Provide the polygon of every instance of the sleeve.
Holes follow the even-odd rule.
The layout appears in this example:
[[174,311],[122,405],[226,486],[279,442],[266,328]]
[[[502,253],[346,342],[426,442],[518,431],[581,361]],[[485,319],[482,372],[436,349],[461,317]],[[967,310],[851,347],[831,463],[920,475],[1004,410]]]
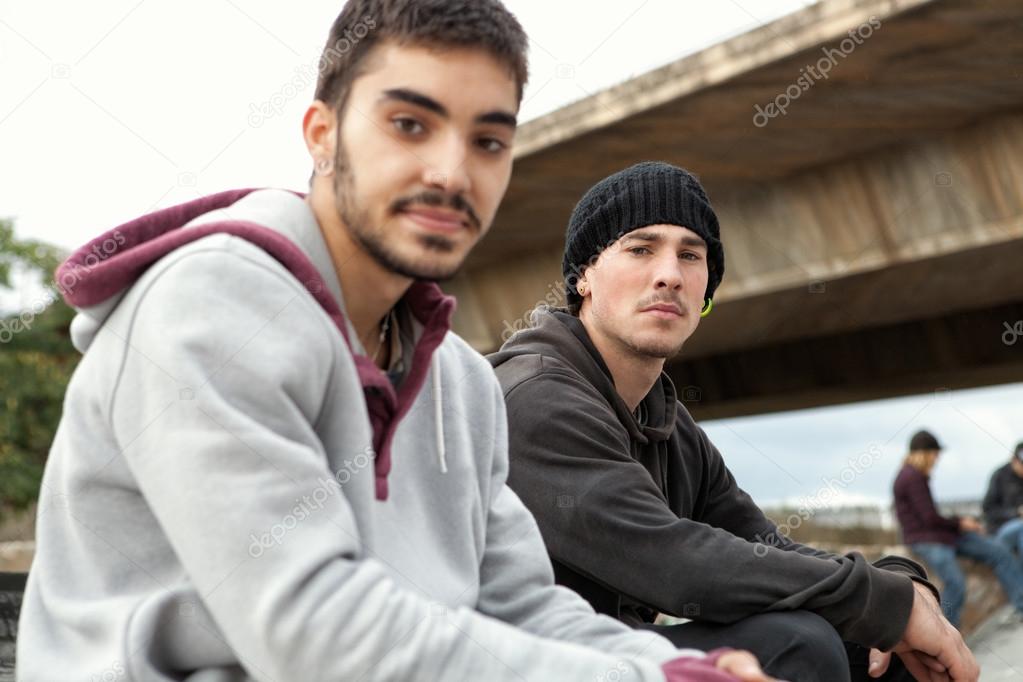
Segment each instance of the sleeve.
[[995,530],[1010,520],[1017,518],[1018,514],[1016,507],[1012,505],[1010,501],[1005,499],[1001,482],[1001,474],[1004,469],[999,469],[991,476],[982,506],[984,516],[991,530]]
[[507,429],[503,398],[495,378],[494,383],[499,416],[495,431],[492,481],[493,501],[488,515],[487,542],[481,569],[481,582],[478,606],[480,611],[539,636],[582,644],[628,659],[641,658],[661,663],[685,655],[703,656],[702,652],[676,649],[667,639],[648,631],[633,630],[615,619],[597,614],[584,599],[571,590],[554,584],[553,569],[535,520],[517,496],[506,484],[508,470]]
[[[753,542],[804,555],[840,561],[839,555],[793,541],[787,534],[781,533],[775,523],[768,518],[747,493],[739,487],[724,463],[724,459],[703,431],[693,424],[700,438],[700,449],[707,452],[709,491],[704,519],[707,523],[728,530],[738,536]],[[896,556],[884,556],[871,564],[876,568],[905,575],[915,582],[921,583],[938,596],[937,588],[927,581],[927,573],[919,564],[907,558]]]
[[[836,560],[841,558],[837,555],[793,541],[787,534],[779,532],[778,527],[737,483],[725,464],[724,459],[702,429],[690,422],[688,426],[696,431],[700,440],[695,447],[705,456],[706,502],[702,507],[701,520],[710,525],[727,531],[750,542],[773,547],[807,556]],[[686,423],[680,415],[679,422]]]
[[[832,623],[846,640],[887,649],[900,640],[914,600],[911,582],[904,576],[871,567],[860,554],[828,558],[756,543],[727,529],[675,515],[645,468],[631,457],[628,437],[613,414],[581,379],[567,375],[545,382],[542,374],[514,386],[507,394],[513,462],[510,481],[538,521],[551,557],[609,589],[664,613],[683,615],[696,605],[703,620],[727,624],[760,612],[806,609],[817,613]],[[740,510],[747,516],[741,523],[747,531],[766,521],[750,502]],[[536,408],[543,405],[542,419]]]
[[[109,416],[135,482],[219,631],[248,673],[257,680],[356,679],[387,681],[431,679],[501,680],[590,680],[621,667],[637,680],[659,682],[665,678],[655,663],[543,638],[468,608],[446,609],[395,583],[384,565],[364,550],[360,526],[343,486],[315,499],[318,505],[299,516],[297,506],[333,477],[314,428],[331,378],[333,336],[325,332],[325,318],[294,279],[266,263],[220,252],[199,252],[180,258],[150,284],[136,310]],[[285,529],[276,545],[252,553],[252,534],[276,527]],[[498,496],[494,516],[501,519],[514,509],[513,497]],[[612,638],[612,628],[600,622],[592,627]],[[514,542],[507,533],[499,543]],[[495,579],[492,559],[487,573]]]

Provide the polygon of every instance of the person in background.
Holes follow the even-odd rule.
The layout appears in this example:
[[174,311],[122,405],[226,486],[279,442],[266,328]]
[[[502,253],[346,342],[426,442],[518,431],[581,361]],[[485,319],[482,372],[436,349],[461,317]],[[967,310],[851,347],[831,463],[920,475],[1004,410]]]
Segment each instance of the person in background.
[[942,606],[948,620],[958,627],[966,594],[965,578],[956,558],[961,555],[992,567],[1018,614],[1023,614],[1023,568],[1016,557],[1001,543],[983,535],[983,526],[972,517],[942,516],[934,503],[929,485],[929,478],[942,449],[935,436],[924,429],[911,436],[908,456],[894,483],[895,510],[904,535],[904,542],[945,582]]
[[1002,542],[1019,556],[1023,558],[1023,441],[1017,444],[1012,459],[993,473],[983,503],[983,512],[989,533]]

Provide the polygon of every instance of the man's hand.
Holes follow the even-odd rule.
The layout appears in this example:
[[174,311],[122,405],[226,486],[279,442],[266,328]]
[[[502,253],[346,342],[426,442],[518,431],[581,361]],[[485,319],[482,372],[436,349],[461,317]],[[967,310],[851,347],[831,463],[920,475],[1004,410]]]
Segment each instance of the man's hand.
[[959,526],[960,530],[964,532],[970,532],[983,533],[983,526],[977,519],[970,517],[963,517],[960,519]]
[[[916,680],[924,682],[978,682],[980,669],[972,653],[965,644],[960,634],[942,615],[939,604],[930,590],[921,584],[914,582],[914,600],[909,620],[901,640],[893,649]],[[870,652],[868,673],[873,677],[880,677],[887,669],[890,662],[891,653],[884,653],[875,649]]]
[[743,682],[771,682],[775,680],[763,672],[755,656],[751,652],[740,650],[734,650],[723,655],[718,659],[716,667],[732,675]]
[[[918,652],[905,652],[898,655],[908,670],[914,671],[915,679],[927,682],[946,681],[950,679],[946,667],[932,657]],[[882,676],[888,670],[892,656],[892,652],[883,652],[877,649],[870,649],[868,674],[875,678]]]

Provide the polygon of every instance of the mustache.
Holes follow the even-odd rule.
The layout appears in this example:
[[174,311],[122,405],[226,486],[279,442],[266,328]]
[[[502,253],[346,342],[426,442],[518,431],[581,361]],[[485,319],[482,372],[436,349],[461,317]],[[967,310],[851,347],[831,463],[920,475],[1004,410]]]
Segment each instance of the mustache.
[[481,226],[481,220],[471,205],[461,194],[447,195],[438,191],[427,190],[413,196],[401,198],[392,203],[391,210],[395,214],[404,211],[413,205],[424,205],[432,207],[449,208],[464,213],[473,227],[479,230]]
[[650,306],[662,304],[676,305],[683,315],[688,314],[688,308],[680,297],[659,295],[640,302],[637,309],[642,310]]

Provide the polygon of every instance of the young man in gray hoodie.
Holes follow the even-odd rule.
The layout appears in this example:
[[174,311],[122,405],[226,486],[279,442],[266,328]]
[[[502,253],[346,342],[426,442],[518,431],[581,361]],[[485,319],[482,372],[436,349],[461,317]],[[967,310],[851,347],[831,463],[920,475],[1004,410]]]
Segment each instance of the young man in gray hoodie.
[[[785,538],[734,480],[721,455],[679,401],[663,366],[695,331],[724,273],[724,252],[717,218],[697,178],[672,165],[652,162],[634,165],[599,182],[585,194],[572,213],[567,231],[563,265],[569,308],[534,311],[534,327],[514,334],[491,359],[506,396],[510,436],[510,484],[536,516],[555,567],[557,581],[578,591],[597,609],[635,626],[662,632],[680,646],[711,647],[722,641],[736,643],[758,655],[768,673],[788,679],[838,681],[887,675],[886,679],[908,679],[904,665],[919,679],[977,680],[977,665],[958,633],[941,615],[934,590],[917,563],[889,556],[871,565],[859,554],[835,556]],[[692,619],[677,627],[652,625],[659,612]]]
[[66,299],[81,310],[71,327],[74,342],[84,355],[66,393],[65,410],[44,475],[37,529],[38,548],[24,599],[18,643],[18,678],[28,680],[562,680],[720,681],[765,679],[749,654],[681,652],[660,636],[635,631],[595,612],[576,594],[556,585],[535,521],[507,485],[506,416],[499,386],[487,362],[448,329],[453,303],[434,283],[452,275],[489,227],[509,181],[516,116],[526,78],[526,36],[498,0],[354,0],[345,6],[330,33],[315,97],[303,120],[304,138],[315,168],[308,197],[277,189],[226,191],[139,218],[91,241],[57,271]]

